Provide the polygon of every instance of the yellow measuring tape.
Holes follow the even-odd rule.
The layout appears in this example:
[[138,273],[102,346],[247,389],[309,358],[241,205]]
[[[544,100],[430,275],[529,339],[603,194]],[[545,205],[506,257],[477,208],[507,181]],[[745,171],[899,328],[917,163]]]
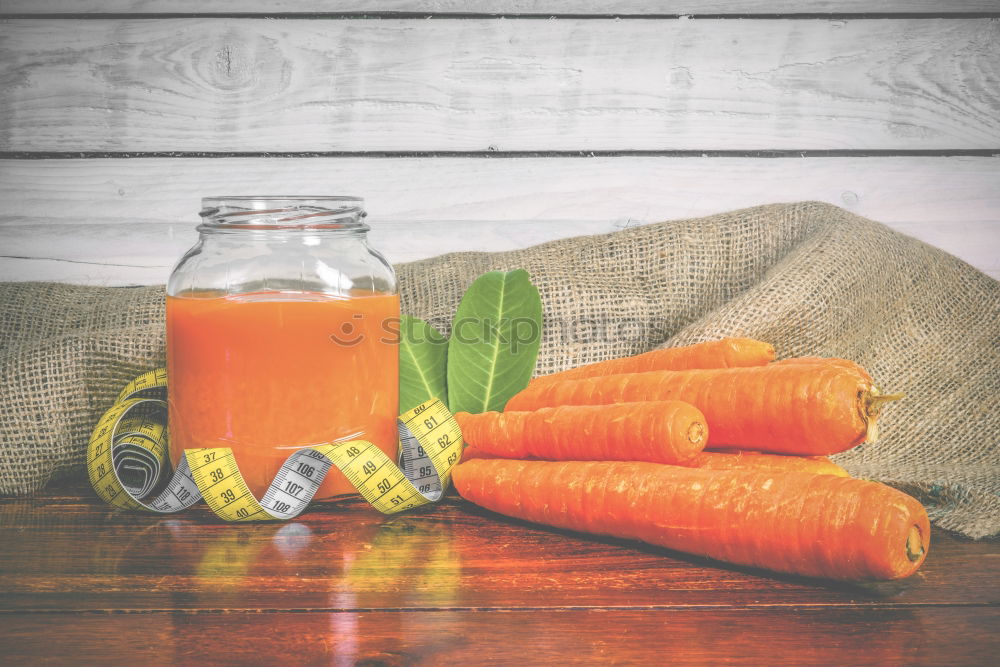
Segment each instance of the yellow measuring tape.
[[399,436],[399,465],[370,441],[356,440],[319,445],[296,450],[283,464],[261,500],[256,499],[246,485],[230,448],[187,449],[171,477],[165,479],[170,468],[166,424],[166,369],[153,370],[133,379],[94,428],[88,447],[87,466],[91,484],[101,498],[118,508],[169,513],[187,508],[202,498],[219,517],[227,521],[285,520],[297,516],[308,506],[329,470],[335,465],[373,507],[384,513],[394,513],[439,500],[447,488],[452,468],[459,461],[463,446],[460,429],[444,404],[434,398],[399,416],[397,424]]

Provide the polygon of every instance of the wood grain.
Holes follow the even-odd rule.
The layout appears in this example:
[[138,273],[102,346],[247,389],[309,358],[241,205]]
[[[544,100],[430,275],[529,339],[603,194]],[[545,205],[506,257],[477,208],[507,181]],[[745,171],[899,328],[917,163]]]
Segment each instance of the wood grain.
[[1000,22],[968,19],[832,20],[561,20],[363,21],[225,19],[97,20],[25,19],[0,23],[0,151],[417,151],[807,149],[975,149],[997,147],[1000,127],[1000,65],[995,46],[1000,39]]
[[995,0],[954,0],[944,3],[939,0],[854,0],[522,0],[366,0],[338,1],[335,6],[320,0],[122,0],[7,0],[2,7],[4,12],[45,14],[131,12],[137,13],[212,12],[239,13],[318,12],[386,12],[451,13],[560,14],[583,15],[633,14],[637,15],[692,14],[724,14],[743,15],[789,13],[901,13],[910,14],[973,13],[998,11]]
[[357,194],[365,197],[372,220],[371,242],[396,263],[453,251],[510,249],[577,234],[602,233],[645,222],[699,216],[776,201],[823,200],[877,220],[949,251],[1000,278],[1000,158],[840,158],[772,159],[620,158],[575,159],[355,158],[250,159],[0,160],[0,280],[57,280],[101,284],[152,284],[164,282],[174,261],[194,242],[200,197],[220,193]]
[[412,613],[388,612],[234,614],[230,613],[103,615],[49,614],[12,617],[0,624],[0,647],[9,666],[42,662],[93,664],[107,662],[109,655],[148,665],[197,664],[223,665],[258,664],[268,659],[285,664],[416,665],[460,664],[477,655],[476,664],[662,664],[668,655],[671,665],[964,665],[989,665],[1000,647],[998,608],[820,609],[548,610],[528,610],[503,614],[462,610],[425,611]]

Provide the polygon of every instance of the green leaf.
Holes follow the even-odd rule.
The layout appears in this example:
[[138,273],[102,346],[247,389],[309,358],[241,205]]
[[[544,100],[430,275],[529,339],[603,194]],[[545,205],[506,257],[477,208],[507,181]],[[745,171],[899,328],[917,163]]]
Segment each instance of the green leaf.
[[399,412],[403,413],[432,398],[438,398],[447,406],[446,377],[447,340],[435,329],[424,320],[402,314],[400,324],[399,367]]
[[542,306],[538,290],[531,282],[527,272],[521,269],[508,272],[493,271],[480,276],[465,293],[456,313],[448,346],[447,371],[450,410],[474,413],[502,410],[509,399],[527,385],[535,367],[541,336]]

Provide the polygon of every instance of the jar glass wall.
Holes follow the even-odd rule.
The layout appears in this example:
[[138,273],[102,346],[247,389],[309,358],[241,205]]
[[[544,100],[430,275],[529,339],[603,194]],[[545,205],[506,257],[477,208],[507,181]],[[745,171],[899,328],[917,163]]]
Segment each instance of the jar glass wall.
[[[214,197],[204,199],[199,241],[175,266],[167,286],[167,346],[170,452],[175,466],[186,448],[230,447],[252,492],[260,498],[286,457],[301,447],[351,439],[369,440],[395,459],[397,445],[399,296],[392,267],[367,241],[362,200],[351,197]],[[354,492],[353,487],[335,467],[319,489],[316,499]]]

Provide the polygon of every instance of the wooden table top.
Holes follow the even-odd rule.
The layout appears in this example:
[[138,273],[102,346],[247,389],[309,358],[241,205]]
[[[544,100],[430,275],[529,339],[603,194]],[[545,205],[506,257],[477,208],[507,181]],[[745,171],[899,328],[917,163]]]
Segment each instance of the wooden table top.
[[316,506],[294,522],[226,526],[202,506],[170,516],[118,512],[101,503],[85,485],[74,485],[24,499],[0,498],[0,663],[246,664],[269,660],[282,665],[327,663],[377,665],[471,662],[512,664],[594,662],[655,664],[846,665],[993,664],[1000,649],[1000,540],[970,542],[936,529],[926,563],[916,575],[904,581],[856,585],[802,579],[729,566],[652,547],[561,532],[490,514],[457,498],[400,516],[384,517],[355,499]]

